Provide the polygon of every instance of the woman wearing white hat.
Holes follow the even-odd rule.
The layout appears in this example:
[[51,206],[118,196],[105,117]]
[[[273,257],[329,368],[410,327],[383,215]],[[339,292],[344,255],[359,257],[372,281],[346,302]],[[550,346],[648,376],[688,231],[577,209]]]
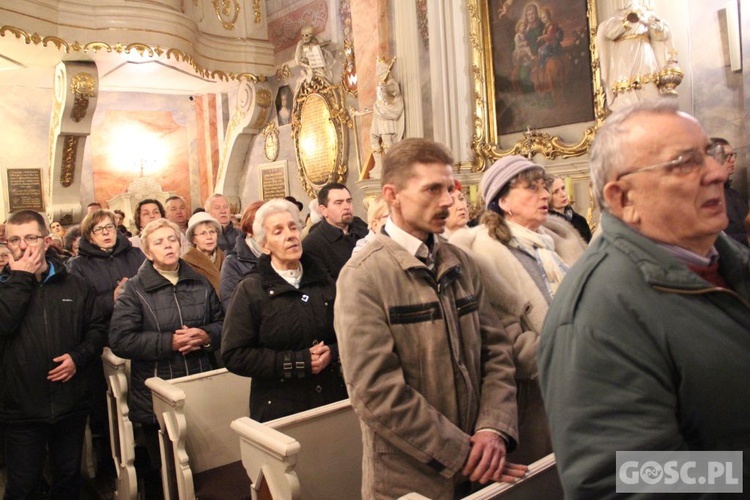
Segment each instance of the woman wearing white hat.
[[192,246],[182,257],[184,261],[209,280],[215,291],[219,294],[220,282],[220,272],[226,255],[218,246],[218,236],[221,232],[221,227],[218,221],[207,212],[198,212],[191,217],[188,223],[188,228],[185,236]]
[[485,269],[488,294],[514,343],[519,414],[519,446],[512,460],[519,463],[530,463],[552,451],[546,417],[537,380],[536,352],[540,333],[550,303],[554,294],[569,268],[585,250],[586,245],[572,225],[559,217],[548,218],[550,195],[545,185],[547,177],[544,168],[521,156],[509,156],[496,161],[485,173],[479,184],[487,210],[476,228],[455,233],[449,241],[471,252]]

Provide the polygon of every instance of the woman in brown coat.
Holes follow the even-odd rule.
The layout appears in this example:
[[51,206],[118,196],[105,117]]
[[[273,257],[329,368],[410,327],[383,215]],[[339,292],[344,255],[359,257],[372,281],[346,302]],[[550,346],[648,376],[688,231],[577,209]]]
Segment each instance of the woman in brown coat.
[[192,246],[189,251],[182,256],[183,260],[208,279],[215,291],[219,295],[220,279],[220,272],[225,256],[224,252],[218,247],[218,235],[222,232],[218,221],[206,212],[198,212],[191,217],[189,221],[186,236]]

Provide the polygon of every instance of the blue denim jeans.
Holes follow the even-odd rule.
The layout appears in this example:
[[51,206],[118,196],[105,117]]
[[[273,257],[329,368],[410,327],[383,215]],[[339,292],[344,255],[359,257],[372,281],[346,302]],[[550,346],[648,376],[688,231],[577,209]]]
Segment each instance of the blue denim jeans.
[[38,488],[42,481],[42,472],[46,452],[49,451],[52,480],[49,498],[75,500],[79,498],[82,481],[80,473],[84,437],[87,414],[65,416],[53,424],[39,423],[6,424],[4,428],[7,483],[4,499],[9,500],[38,498]]

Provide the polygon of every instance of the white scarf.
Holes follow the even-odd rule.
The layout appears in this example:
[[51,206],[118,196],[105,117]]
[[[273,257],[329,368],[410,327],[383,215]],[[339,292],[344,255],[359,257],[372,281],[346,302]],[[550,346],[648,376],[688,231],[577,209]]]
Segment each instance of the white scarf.
[[258,256],[259,258],[262,253],[262,251],[252,236],[248,235],[247,235],[245,239],[245,241],[247,245],[250,250],[255,256],[257,258]]
[[508,227],[510,228],[512,237],[509,246],[520,249],[531,255],[535,256],[536,260],[540,263],[547,279],[550,295],[554,297],[558,287],[568,271],[568,268],[556,253],[553,238],[546,234],[536,231],[531,230],[511,221],[507,221]]

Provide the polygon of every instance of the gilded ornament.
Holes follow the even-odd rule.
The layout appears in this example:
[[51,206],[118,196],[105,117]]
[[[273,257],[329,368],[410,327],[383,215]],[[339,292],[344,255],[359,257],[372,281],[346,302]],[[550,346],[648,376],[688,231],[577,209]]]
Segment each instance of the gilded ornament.
[[348,134],[344,128],[352,126],[350,117],[343,105],[339,89],[318,75],[314,75],[308,80],[303,80],[296,94],[292,117],[292,133],[297,159],[299,176],[303,187],[311,197],[316,196],[319,189],[329,182],[344,182],[346,178],[348,152]]
[[275,74],[276,74],[277,79],[280,80],[291,77],[292,73],[288,65],[287,64],[283,64],[280,68],[277,69]]
[[73,184],[79,138],[78,136],[67,135],[64,140],[63,154],[61,170],[60,182],[63,187],[68,187]]
[[279,132],[274,121],[270,121],[264,128],[262,132],[265,138],[264,145],[264,152],[267,159],[272,162],[277,159],[279,152]]
[[234,30],[238,17],[240,9],[240,5],[237,1],[231,0],[212,0],[213,5],[218,19],[226,30]]
[[74,104],[71,113],[71,117],[75,122],[79,122],[85,117],[89,104],[89,99],[97,97],[96,78],[90,73],[83,72],[76,75],[71,79],[70,90],[74,97]]
[[260,23],[261,21],[261,5],[260,0],[253,0],[254,18],[254,22],[256,23]]

